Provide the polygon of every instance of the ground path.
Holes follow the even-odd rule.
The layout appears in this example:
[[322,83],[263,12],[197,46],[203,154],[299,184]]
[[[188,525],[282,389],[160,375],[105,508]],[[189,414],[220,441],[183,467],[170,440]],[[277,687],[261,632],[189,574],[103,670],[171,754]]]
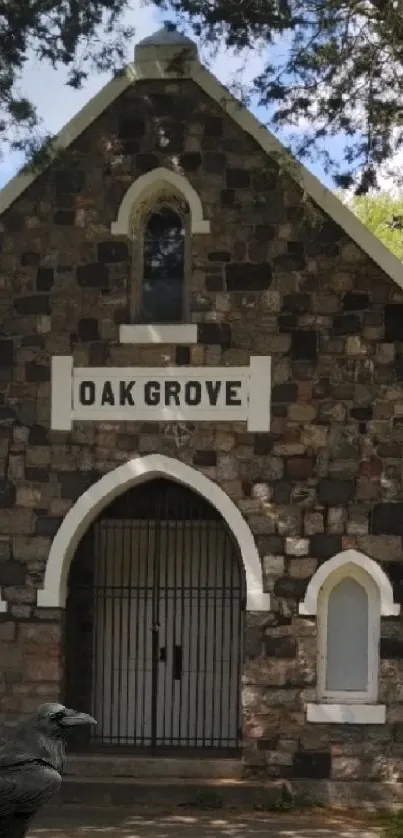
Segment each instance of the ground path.
[[115,838],[191,838],[269,838],[345,838],[380,838],[382,831],[371,818],[350,818],[347,814],[305,813],[276,814],[259,812],[219,811],[206,812],[187,810],[168,812],[146,808],[86,808],[65,806],[44,811],[31,830],[27,838]]

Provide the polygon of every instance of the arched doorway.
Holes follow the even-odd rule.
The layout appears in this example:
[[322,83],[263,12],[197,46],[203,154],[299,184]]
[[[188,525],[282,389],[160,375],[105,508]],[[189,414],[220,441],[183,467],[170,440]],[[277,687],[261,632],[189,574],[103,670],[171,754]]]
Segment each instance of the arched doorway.
[[99,720],[91,744],[101,746],[141,748],[154,753],[179,749],[230,752],[240,746],[240,685],[244,612],[246,599],[244,571],[237,544],[217,509],[190,488],[168,479],[156,478],[131,488],[106,507],[81,540],[70,568],[66,614],[66,700],[90,711]]

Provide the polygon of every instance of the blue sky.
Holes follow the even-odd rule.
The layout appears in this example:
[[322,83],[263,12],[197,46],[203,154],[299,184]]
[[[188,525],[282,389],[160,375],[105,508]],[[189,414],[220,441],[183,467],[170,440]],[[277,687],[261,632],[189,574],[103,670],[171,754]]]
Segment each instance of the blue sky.
[[[21,79],[20,88],[36,106],[46,132],[56,133],[109,80],[108,75],[99,74],[89,78],[81,90],[75,91],[65,85],[66,74],[63,69],[55,71],[46,63],[39,64],[32,58],[26,64],[24,73]],[[262,57],[256,52],[251,52],[242,56],[237,56],[225,50],[220,50],[208,66],[224,85],[229,82],[238,71],[242,80],[246,83],[254,77],[262,66]],[[162,25],[164,18],[153,5],[144,4],[143,0],[132,0],[131,10],[126,13],[125,22],[136,28],[134,43],[152,33]],[[22,163],[22,156],[5,151],[0,161],[0,188],[6,184],[17,172]],[[309,167],[325,185],[332,187],[332,179],[326,175],[320,162],[310,161]],[[338,157],[342,150],[342,138],[331,139],[327,138],[325,147]],[[255,114],[263,122],[267,122],[268,116],[265,110],[251,107]],[[285,139],[279,134],[279,139]]]

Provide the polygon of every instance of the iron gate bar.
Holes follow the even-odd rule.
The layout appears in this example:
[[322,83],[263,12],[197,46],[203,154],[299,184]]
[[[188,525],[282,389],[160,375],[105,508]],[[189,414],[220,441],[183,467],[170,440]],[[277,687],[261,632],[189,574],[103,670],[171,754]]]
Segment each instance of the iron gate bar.
[[92,601],[92,659],[87,662],[92,675],[92,711],[101,722],[91,738],[93,746],[135,747],[158,753],[171,749],[230,752],[240,747],[240,688],[245,592],[243,572],[238,550],[224,522],[215,509],[190,489],[169,481],[155,480],[129,491],[113,502],[93,525],[93,579],[79,579],[76,573],[68,601]]

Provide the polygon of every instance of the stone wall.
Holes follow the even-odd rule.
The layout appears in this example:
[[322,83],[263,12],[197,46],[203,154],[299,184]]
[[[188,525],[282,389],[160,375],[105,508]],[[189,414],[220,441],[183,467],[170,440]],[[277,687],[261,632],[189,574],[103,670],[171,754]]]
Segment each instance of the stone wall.
[[[263,565],[266,590],[272,593],[273,611],[265,615],[248,615],[244,677],[245,764],[249,772],[266,770],[270,776],[401,778],[403,746],[403,633],[399,618],[382,621],[381,700],[388,701],[388,724],[380,727],[307,725],[303,702],[315,699],[315,622],[297,616],[297,606],[317,565],[345,548],[354,547],[380,562],[394,584],[396,601],[403,601],[403,520],[402,461],[403,431],[403,292],[374,265],[343,232],[317,208],[303,201],[299,187],[190,82],[143,82],[125,94],[81,136],[63,163],[42,174],[2,217],[0,265],[0,586],[10,608],[0,624],[1,661],[0,712],[9,720],[30,710],[40,697],[53,698],[63,692],[62,615],[35,607],[52,538],[73,502],[102,474],[135,455],[159,452],[182,459],[219,483],[241,510],[256,537]],[[53,355],[73,353],[75,365],[245,365],[251,354],[270,354],[273,359],[272,426],[270,434],[249,434],[242,423],[194,426],[179,449],[166,424],[76,424],[70,434],[50,431],[50,360]],[[118,343],[119,323],[128,322],[128,285],[139,280],[129,242],[111,239],[110,227],[125,192],[135,177],[158,166],[179,167],[201,196],[212,234],[193,236],[192,319],[202,324],[197,346],[123,346]]]

